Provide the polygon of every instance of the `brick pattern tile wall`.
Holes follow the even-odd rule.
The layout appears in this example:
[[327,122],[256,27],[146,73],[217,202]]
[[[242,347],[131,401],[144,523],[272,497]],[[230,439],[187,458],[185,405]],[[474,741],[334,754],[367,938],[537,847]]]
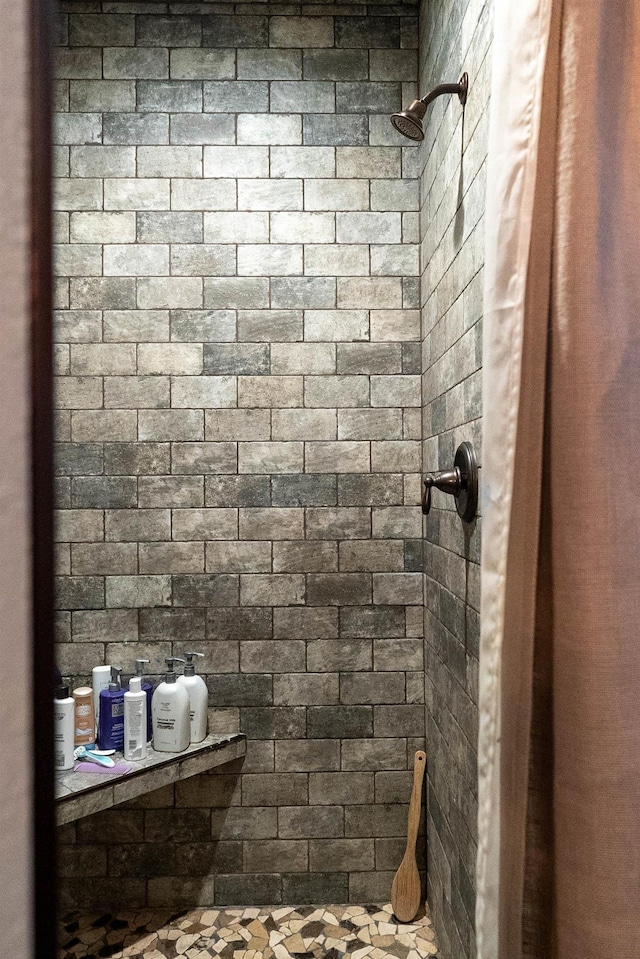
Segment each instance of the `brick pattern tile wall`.
[[201,776],[62,830],[61,864],[64,906],[384,900],[402,852],[412,752],[424,743],[424,707],[421,513],[418,507],[421,452],[417,149],[393,132],[387,114],[415,96],[418,34],[416,6],[252,6],[67,3],[60,18],[56,129],[57,407],[59,665],[76,683],[105,659],[131,672],[135,657],[147,657],[156,676],[166,655],[201,649],[216,729],[245,731],[250,741],[245,766]]
[[[437,83],[457,80],[464,69],[470,76],[470,92],[464,115],[455,96],[436,100],[427,119],[425,143],[421,149],[421,223],[424,469],[450,468],[459,442],[473,441],[481,463],[481,340],[484,231],[491,27],[490,0],[427,0],[421,8],[420,87],[423,94]],[[428,885],[430,902],[442,954],[449,959],[475,958],[474,928],[477,791],[477,702],[480,590],[480,521],[466,532],[455,511],[453,499],[435,491],[432,511],[425,523],[425,642],[426,734],[428,757]]]

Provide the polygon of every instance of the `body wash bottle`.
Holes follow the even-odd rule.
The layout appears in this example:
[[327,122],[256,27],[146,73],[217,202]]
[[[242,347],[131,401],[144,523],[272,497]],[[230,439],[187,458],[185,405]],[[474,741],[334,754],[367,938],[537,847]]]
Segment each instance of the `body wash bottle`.
[[96,739],[95,718],[92,687],[82,686],[73,690],[75,726],[75,746],[82,745],[87,746],[95,743]]
[[54,698],[54,736],[55,770],[64,770],[73,768],[74,764],[74,699],[69,696],[69,686],[59,685],[56,690]]
[[111,680],[107,689],[103,689],[100,696],[99,731],[99,749],[113,749],[122,753],[124,745],[124,692],[121,687],[121,668],[111,666]]
[[124,693],[124,759],[130,761],[138,761],[147,758],[147,693],[142,687],[140,675],[131,678],[128,691]]
[[147,699],[147,742],[152,741],[152,699],[154,687],[149,681],[143,677],[144,664],[149,664],[149,660],[140,658],[135,660],[136,675],[141,681],[141,689],[146,693]]
[[186,689],[176,681],[174,661],[185,662],[181,658],[166,658],[167,670],[164,681],[159,684],[152,695],[153,747],[156,751],[172,752],[181,752],[188,747],[190,740],[190,700]]
[[204,658],[204,654],[197,652],[185,652],[186,662],[183,675],[178,677],[177,681],[187,689],[190,701],[190,743],[201,743],[206,736],[207,729],[208,690],[203,678],[195,673],[194,657],[198,656]]

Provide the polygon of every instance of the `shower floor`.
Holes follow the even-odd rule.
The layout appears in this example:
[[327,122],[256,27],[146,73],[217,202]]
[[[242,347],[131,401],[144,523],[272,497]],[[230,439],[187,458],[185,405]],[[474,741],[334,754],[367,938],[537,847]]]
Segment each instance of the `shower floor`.
[[390,904],[379,905],[225,908],[201,908],[175,913],[149,909],[117,915],[65,916],[61,923],[59,959],[126,959],[133,956],[154,959],[277,959],[366,959],[424,959],[438,955],[434,934],[428,912],[409,925],[398,924],[394,919]]

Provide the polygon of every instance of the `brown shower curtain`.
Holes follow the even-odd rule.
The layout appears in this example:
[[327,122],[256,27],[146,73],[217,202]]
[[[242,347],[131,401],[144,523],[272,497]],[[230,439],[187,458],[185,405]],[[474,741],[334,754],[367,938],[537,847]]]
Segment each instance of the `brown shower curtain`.
[[496,0],[485,287],[482,611],[479,830],[477,927],[479,959],[638,959],[640,955],[640,441],[640,0]]

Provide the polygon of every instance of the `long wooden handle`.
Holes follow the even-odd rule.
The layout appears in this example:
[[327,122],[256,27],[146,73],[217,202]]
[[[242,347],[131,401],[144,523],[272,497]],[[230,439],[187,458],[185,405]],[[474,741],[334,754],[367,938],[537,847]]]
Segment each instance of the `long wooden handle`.
[[426,764],[426,752],[419,750],[415,752],[414,761],[414,780],[409,809],[408,820],[406,853],[415,850],[418,832],[422,802],[422,787]]

